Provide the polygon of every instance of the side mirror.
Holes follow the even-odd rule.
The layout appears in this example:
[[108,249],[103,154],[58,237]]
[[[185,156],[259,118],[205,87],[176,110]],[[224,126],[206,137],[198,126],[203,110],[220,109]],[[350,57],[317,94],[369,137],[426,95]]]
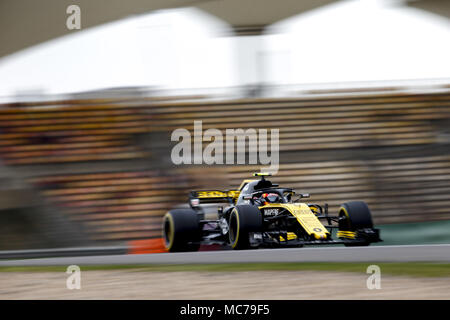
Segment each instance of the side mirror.
[[295,202],[297,202],[301,199],[305,198],[309,198],[310,196],[310,194],[309,193],[305,193],[303,194],[299,194],[299,198],[294,201]]

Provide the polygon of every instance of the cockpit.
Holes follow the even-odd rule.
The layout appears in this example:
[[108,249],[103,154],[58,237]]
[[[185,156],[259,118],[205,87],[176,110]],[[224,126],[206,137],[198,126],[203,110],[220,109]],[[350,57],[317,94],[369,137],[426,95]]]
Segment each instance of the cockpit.
[[249,182],[242,187],[241,191],[236,204],[238,205],[251,203],[262,206],[271,203],[286,203],[290,202],[292,191],[291,189],[279,188],[277,189],[278,185],[272,184],[270,180],[261,179],[261,180]]

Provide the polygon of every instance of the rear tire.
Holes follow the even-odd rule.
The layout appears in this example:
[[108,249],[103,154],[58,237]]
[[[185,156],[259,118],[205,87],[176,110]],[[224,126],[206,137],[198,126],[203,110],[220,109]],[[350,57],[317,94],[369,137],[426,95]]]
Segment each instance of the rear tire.
[[250,249],[249,234],[251,232],[262,232],[262,223],[263,219],[260,211],[257,206],[245,205],[240,205],[233,208],[230,214],[228,222],[229,226],[229,241],[231,248],[237,250],[246,249]]
[[165,247],[169,252],[198,251],[201,239],[201,231],[199,223],[199,218],[196,212],[190,209],[175,209],[168,212],[163,219],[163,236]]
[[[352,201],[343,204],[339,211],[339,217],[345,219],[339,220],[339,231],[350,231],[354,232],[358,230],[358,229],[373,228],[373,224],[372,220],[371,213],[366,203],[362,201]],[[345,246],[367,246],[371,243],[367,241],[368,242],[350,243],[346,243]]]

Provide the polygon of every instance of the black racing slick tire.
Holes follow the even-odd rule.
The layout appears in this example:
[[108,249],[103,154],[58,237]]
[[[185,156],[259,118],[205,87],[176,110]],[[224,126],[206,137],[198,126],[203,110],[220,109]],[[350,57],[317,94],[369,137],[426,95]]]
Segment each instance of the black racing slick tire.
[[201,232],[198,215],[193,209],[175,209],[166,213],[163,219],[163,237],[166,250],[170,252],[198,251],[201,239]]
[[[354,232],[360,229],[373,228],[373,224],[372,220],[371,213],[366,203],[362,201],[352,201],[345,203],[340,207],[339,214],[339,231],[347,231]],[[345,246],[367,246],[371,243],[367,242],[360,242],[356,243],[346,243]]]
[[250,248],[249,233],[252,232],[261,232],[263,219],[260,211],[257,206],[245,205],[240,205],[233,208],[231,212],[228,220],[229,228],[229,241],[231,248],[237,250],[248,249]]

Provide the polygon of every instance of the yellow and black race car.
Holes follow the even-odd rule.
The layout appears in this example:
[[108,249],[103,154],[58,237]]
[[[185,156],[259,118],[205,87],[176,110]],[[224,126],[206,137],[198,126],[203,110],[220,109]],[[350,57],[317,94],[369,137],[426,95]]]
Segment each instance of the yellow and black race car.
[[[337,244],[343,244],[347,246],[366,246],[374,242],[382,241],[379,236],[379,230],[374,228],[370,211],[366,203],[361,201],[353,201],[345,203],[341,206],[337,216],[328,215],[328,204],[322,205],[302,202],[301,199],[309,198],[309,194],[296,194],[292,188],[281,188],[264,177],[270,174],[257,173],[253,176],[260,176],[259,180],[244,180],[238,190],[228,191],[209,190],[205,191],[192,191],[189,196],[190,209],[173,209],[164,216],[163,223],[163,236],[166,248],[169,252],[190,251],[196,251],[201,244],[219,244],[229,246],[233,249],[245,249],[263,247],[300,247],[304,245]],[[201,205],[207,203],[226,203],[227,205],[218,207],[218,218],[214,220],[206,220],[204,212]]]

